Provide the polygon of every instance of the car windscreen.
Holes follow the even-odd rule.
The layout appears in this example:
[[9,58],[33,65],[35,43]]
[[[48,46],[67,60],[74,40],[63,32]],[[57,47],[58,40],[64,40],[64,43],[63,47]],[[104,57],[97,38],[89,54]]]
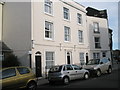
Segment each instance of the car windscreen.
[[62,68],[62,66],[55,66],[51,68],[50,68],[49,72],[60,72]]
[[87,65],[90,65],[99,64],[100,60],[101,59],[92,59],[88,61]]

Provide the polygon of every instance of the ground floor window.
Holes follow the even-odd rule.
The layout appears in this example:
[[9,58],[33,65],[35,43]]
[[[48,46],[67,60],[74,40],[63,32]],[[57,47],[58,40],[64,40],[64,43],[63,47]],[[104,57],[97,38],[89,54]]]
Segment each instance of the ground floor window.
[[106,57],[106,52],[103,52],[102,55],[104,57]]
[[93,53],[93,59],[99,59],[100,57],[100,53]]
[[80,61],[80,65],[84,65],[85,61],[84,63],[84,53],[82,52],[79,53]]
[[46,52],[46,69],[48,69],[54,65],[54,54],[56,53],[52,52]]

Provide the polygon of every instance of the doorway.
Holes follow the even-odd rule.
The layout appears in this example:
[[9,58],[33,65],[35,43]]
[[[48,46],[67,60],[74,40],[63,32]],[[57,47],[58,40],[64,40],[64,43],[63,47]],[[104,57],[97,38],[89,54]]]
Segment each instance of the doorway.
[[71,64],[71,52],[67,52],[67,64]]
[[42,77],[42,71],[41,58],[41,53],[39,52],[37,52],[35,58],[36,71],[36,77]]

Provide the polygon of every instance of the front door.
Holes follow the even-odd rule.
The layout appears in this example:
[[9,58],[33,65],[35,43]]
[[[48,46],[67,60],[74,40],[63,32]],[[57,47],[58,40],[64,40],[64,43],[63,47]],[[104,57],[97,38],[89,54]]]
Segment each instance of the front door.
[[42,77],[42,71],[41,68],[42,70],[41,65],[41,56],[35,56],[36,68],[36,77]]
[[67,52],[67,64],[71,64],[71,52]]

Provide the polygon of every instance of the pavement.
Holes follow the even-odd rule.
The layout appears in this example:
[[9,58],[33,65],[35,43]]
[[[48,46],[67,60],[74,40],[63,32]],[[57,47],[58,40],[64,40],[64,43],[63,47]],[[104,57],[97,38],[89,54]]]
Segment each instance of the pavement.
[[[38,78],[38,85],[43,85],[49,83],[48,79],[46,78],[40,77],[42,78]],[[111,70],[116,70],[120,69],[120,63],[118,64],[115,62],[113,62],[113,69]]]

